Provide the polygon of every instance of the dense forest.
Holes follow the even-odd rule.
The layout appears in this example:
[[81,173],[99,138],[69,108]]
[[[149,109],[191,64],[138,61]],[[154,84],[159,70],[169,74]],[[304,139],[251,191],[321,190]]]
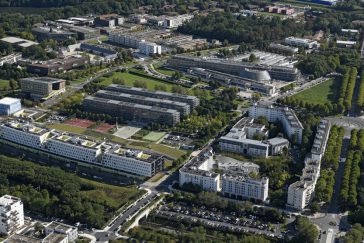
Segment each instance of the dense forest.
[[[105,223],[108,218],[112,216],[116,209],[132,197],[136,196],[135,189],[125,188],[125,195],[122,195],[124,199],[119,201],[117,204],[111,203],[109,196],[113,191],[108,187],[108,195],[103,197],[102,191],[92,183],[57,168],[42,166],[25,161],[0,155],[0,195],[9,194],[15,196],[20,197],[24,203],[25,210],[44,215],[45,216],[59,217],[71,221],[84,223],[91,226],[100,227]],[[94,194],[101,195],[102,198],[97,198]]]

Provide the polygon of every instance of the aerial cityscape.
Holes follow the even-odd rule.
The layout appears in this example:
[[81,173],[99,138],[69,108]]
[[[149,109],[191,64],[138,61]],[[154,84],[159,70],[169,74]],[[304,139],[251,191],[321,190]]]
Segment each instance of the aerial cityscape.
[[287,0],[277,1],[237,0],[192,0],[186,1],[164,0],[51,0],[0,0],[0,242],[9,243],[256,243],[364,243],[364,0]]

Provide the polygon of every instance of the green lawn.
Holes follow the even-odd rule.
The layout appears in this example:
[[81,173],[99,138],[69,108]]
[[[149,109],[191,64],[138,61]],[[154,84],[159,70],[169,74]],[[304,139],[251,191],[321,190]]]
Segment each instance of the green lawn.
[[102,77],[101,80],[103,80],[99,83],[103,85],[108,85],[112,84],[112,80],[115,78],[121,78],[125,81],[125,85],[129,86],[133,86],[135,81],[145,81],[147,84],[147,89],[151,90],[155,90],[155,86],[158,85],[163,85],[166,87],[167,91],[171,91],[171,90],[174,85],[172,84],[167,83],[151,79],[126,72],[114,72],[112,76],[110,77]]
[[6,80],[0,79],[0,90],[3,90],[7,87],[9,87],[9,80]]
[[161,68],[157,68],[156,71],[165,75],[167,75],[172,76],[175,72],[175,71],[167,69],[163,67],[159,67]]
[[186,154],[186,152],[168,147],[164,145],[158,144],[151,144],[150,146],[152,150],[153,150],[159,153],[164,154],[174,159],[177,159]]
[[106,184],[81,178],[80,178],[83,184],[88,185],[95,187],[95,190],[88,190],[80,192],[94,201],[101,203],[105,202],[112,207],[117,208],[123,205],[129,201],[134,200],[139,196],[146,192],[139,190],[134,186],[123,186],[123,187],[111,185]]
[[336,96],[339,84],[339,82],[333,79],[330,79],[330,80],[315,86],[311,88],[301,92],[293,96],[292,97],[302,101],[315,104],[319,104],[332,103],[336,102]]
[[148,133],[145,137],[144,135],[143,140],[152,141],[152,142],[156,142],[162,138],[166,133],[164,132],[152,132]]

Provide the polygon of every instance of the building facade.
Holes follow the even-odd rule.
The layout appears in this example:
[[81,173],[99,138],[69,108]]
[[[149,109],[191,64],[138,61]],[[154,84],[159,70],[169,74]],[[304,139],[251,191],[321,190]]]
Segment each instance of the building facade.
[[21,110],[22,109],[21,102],[21,101],[22,100],[13,98],[6,97],[2,99],[0,99],[0,115],[7,115],[7,116],[15,113]]
[[24,213],[23,204],[20,198],[14,197],[9,195],[5,195],[0,198],[0,234],[5,235],[9,235],[13,233],[17,230],[22,226],[24,225]]
[[24,78],[20,80],[20,83],[22,92],[31,97],[32,99],[37,100],[47,99],[55,95],[65,92],[66,88],[66,81],[62,79],[53,78],[45,77],[34,77],[30,78]]

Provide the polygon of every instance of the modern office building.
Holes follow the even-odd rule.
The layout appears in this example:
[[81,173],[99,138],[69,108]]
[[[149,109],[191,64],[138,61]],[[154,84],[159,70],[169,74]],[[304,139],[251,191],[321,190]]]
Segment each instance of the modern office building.
[[[298,69],[293,67],[278,66],[276,65],[269,66],[265,65],[254,64],[246,62],[228,61],[215,58],[210,58],[196,57],[184,55],[175,55],[171,58],[167,60],[167,65],[177,69],[187,70],[193,67],[196,68],[196,67],[230,74],[235,75],[248,79],[255,78],[254,82],[255,81],[264,82],[271,79],[287,81],[292,81],[296,80],[299,74]],[[269,77],[267,74],[268,71]]]
[[186,103],[190,105],[191,109],[192,110],[196,108],[200,104],[200,100],[197,97],[193,96],[178,94],[171,93],[160,91],[152,91],[145,89],[133,87],[124,86],[122,85],[113,84],[109,86],[104,89],[106,90],[118,92],[135,95],[137,95],[159,99],[163,99],[180,102]]
[[164,168],[164,160],[163,156],[152,152],[133,149],[122,148],[120,145],[104,141],[103,142],[95,141],[89,138],[45,128],[27,122],[17,121],[11,121],[0,125],[0,139],[13,143],[65,158],[76,162],[80,162],[95,166],[129,174],[146,177],[152,177]]
[[301,211],[308,206],[314,197],[315,193],[315,187],[320,174],[321,160],[325,152],[330,129],[330,122],[327,120],[321,120],[317,128],[317,132],[315,138],[314,143],[311,150],[311,153],[306,156],[305,161],[305,166],[303,170],[299,181],[293,183],[289,186],[288,191],[287,202],[286,206],[288,208]]
[[[268,156],[272,156],[281,154],[284,148],[289,148],[289,140],[282,138],[277,138],[265,139],[268,135],[268,131],[264,125],[254,123],[254,119],[244,117],[236,123],[229,133],[219,139],[219,145],[221,150],[224,151],[229,152],[256,157],[262,157],[267,158]],[[261,140],[255,140],[254,138],[257,134],[260,137],[266,137]]]
[[96,38],[99,36],[100,36],[100,30],[96,28],[93,28],[85,26],[64,25],[63,25],[63,27],[68,28],[69,31],[77,34],[77,39],[80,40],[84,40]]
[[[69,225],[54,221],[51,222],[45,226],[45,234],[48,236],[52,234],[59,234],[67,236],[67,242],[75,242],[75,241],[78,237],[78,229],[75,227]],[[47,239],[46,237],[45,240]]]
[[0,198],[0,234],[3,235],[9,235],[13,233],[17,230],[22,226],[24,225],[24,213],[23,204],[20,198],[14,197],[9,195],[5,195],[1,197]]
[[41,41],[50,39],[58,41],[64,41],[70,39],[76,39],[78,38],[78,34],[67,29],[60,28],[46,24],[41,24],[43,23],[35,25],[35,26],[32,30],[32,32],[36,37],[38,41]]
[[285,39],[285,44],[289,45],[290,46],[298,47],[302,47],[306,49],[310,49],[319,47],[319,43],[318,42],[314,40],[301,38],[292,37],[288,37],[286,38]]
[[118,58],[118,52],[110,48],[98,45],[85,43],[81,43],[80,46],[80,50],[83,51],[91,53],[97,55],[102,56],[108,63],[108,61],[112,61]]
[[298,53],[299,49],[298,47],[293,47],[285,45],[273,43],[272,42],[269,46],[269,49],[273,52],[274,52],[285,55],[289,55],[291,56],[297,53]]
[[101,163],[103,166],[115,169],[122,172],[126,172],[147,177],[151,177],[160,171],[162,171],[164,167],[164,158],[158,154],[148,153],[142,151],[126,149],[118,147],[114,147],[105,152],[102,158]]
[[155,106],[163,108],[172,109],[176,110],[180,112],[181,116],[185,116],[189,115],[191,111],[190,106],[189,104],[181,102],[168,100],[166,99],[160,99],[129,94],[125,93],[121,93],[112,91],[104,90],[100,90],[94,94],[97,97],[108,99],[121,101],[134,103],[151,106]]
[[102,15],[95,18],[94,21],[95,26],[102,27],[107,27],[111,28],[116,26],[118,25],[122,25],[124,22],[124,18],[116,14],[109,14],[105,15]]
[[182,25],[186,22],[190,20],[195,16],[191,14],[184,14],[182,15],[181,15],[170,17],[165,18],[163,26],[165,28],[171,29],[176,28]]
[[258,179],[253,179],[247,174],[242,173],[240,175],[228,169],[223,170],[223,175],[212,171],[214,167],[215,162],[213,158],[213,151],[209,148],[203,148],[198,155],[194,157],[179,170],[179,185],[182,186],[186,184],[190,184],[200,186],[202,190],[216,192],[221,192],[225,196],[240,200],[245,199],[252,199],[258,201],[266,201],[268,197],[268,189],[269,179],[265,177]]
[[114,100],[107,99],[96,97],[89,96],[84,99],[83,106],[85,111],[93,113],[102,113],[117,117],[123,117],[125,120],[142,122],[150,124],[151,123],[155,123],[164,124],[170,126],[175,126],[180,120],[180,113],[176,110],[168,109],[155,106],[150,106],[133,103]]
[[6,97],[2,99],[0,99],[0,115],[11,115],[21,110],[22,108],[20,99],[10,98],[11,97]]
[[58,73],[62,73],[72,69],[81,68],[90,63],[89,57],[77,56],[68,56],[70,57],[59,59],[53,59],[43,62],[36,63],[30,64],[26,67],[28,72],[40,75],[45,76]]
[[151,42],[141,41],[138,46],[139,52],[143,54],[148,56],[158,54],[162,54],[162,50],[161,46]]
[[301,144],[302,138],[303,127],[301,123],[293,110],[287,107],[275,107],[271,105],[267,105],[259,104],[255,103],[254,105],[249,108],[249,117],[253,118],[257,118],[262,116],[267,118],[269,122],[280,122],[287,136],[294,142]]
[[53,78],[45,77],[33,77],[31,78],[24,78],[20,80],[21,88],[22,92],[31,97],[32,99],[37,100],[44,100],[49,98],[55,95],[65,92],[66,88],[66,81],[62,79]]
[[2,57],[0,57],[0,67],[4,65],[5,64],[13,64],[17,62],[22,56],[20,53],[15,53]]
[[162,51],[161,46],[153,42],[146,41],[142,38],[138,36],[134,35],[130,33],[112,32],[111,32],[109,36],[109,42],[114,43],[128,47],[139,49],[139,52],[145,55],[148,55],[161,54]]
[[263,202],[267,200],[269,188],[268,189],[269,182],[269,178],[265,177],[257,179],[250,178],[245,176],[228,174],[222,174],[222,188],[221,192],[224,196],[240,200],[247,199],[252,199]]

